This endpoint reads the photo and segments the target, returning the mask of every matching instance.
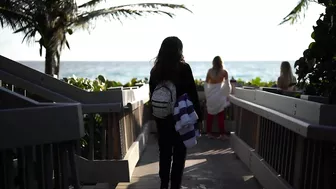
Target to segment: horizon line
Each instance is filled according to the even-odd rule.
[[[155,61],[145,60],[62,60],[59,62],[65,62],[63,61],[70,62],[153,62]],[[295,60],[224,60],[223,63],[228,62],[241,62],[245,61],[252,62],[261,62],[259,61],[274,62],[291,61],[297,61]],[[13,60],[19,62],[25,61],[24,62],[30,61],[39,62],[43,62],[46,60]],[[186,62],[210,62],[213,60],[190,60]]]

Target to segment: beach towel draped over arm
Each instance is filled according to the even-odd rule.
[[[181,138],[183,142],[187,148],[191,147],[197,144],[197,140],[196,137],[200,135],[199,134],[198,128],[196,128],[198,117],[194,109],[193,104],[189,99],[188,94],[184,94],[178,98],[174,108],[174,118],[176,122],[175,126],[175,130],[179,133]]]

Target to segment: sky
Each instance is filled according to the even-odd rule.
[[[90,31],[84,30],[76,30],[68,39],[71,49],[64,49],[61,56],[61,60],[66,61],[151,61],[157,54],[163,39],[168,36],[178,36],[184,44],[184,56],[187,61],[210,61],[215,56],[220,55],[224,60],[233,61],[264,61],[295,60],[302,56],[302,53],[313,40],[309,37],[313,31],[312,27],[315,23],[320,13],[325,12],[322,6],[315,4],[311,4],[303,19],[294,25],[287,24],[278,25],[297,3],[297,0],[241,0],[237,1],[227,0],[161,0],[151,2],[162,2],[184,4],[194,13],[183,11],[173,11],[176,15],[173,19],[162,15],[151,15],[135,19],[122,19],[122,24],[118,21],[102,19],[95,22]],[[26,60],[44,60],[44,54],[40,57],[38,44],[22,42],[23,34],[15,34],[9,29],[0,29],[0,55],[19,61]],[[111,5],[138,2],[149,2],[136,0],[106,0],[107,4],[102,4],[101,7],[107,7]]]

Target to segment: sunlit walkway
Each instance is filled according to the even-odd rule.
[[[185,170],[182,187],[188,189],[258,189],[262,188],[257,182],[245,166],[235,155],[229,146],[229,141],[222,141],[214,139],[209,139],[205,137],[201,137],[197,146],[189,150]],[[158,173],[158,149],[155,137],[151,136],[146,149],[134,172],[131,183],[119,183],[116,189],[158,189],[160,185]]]

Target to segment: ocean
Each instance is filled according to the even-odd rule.
[[[99,75],[103,75],[108,79],[118,81],[125,83],[134,78],[142,79],[146,77],[148,78],[150,70],[153,65],[153,62],[137,61],[139,62],[123,61],[61,61],[60,78],[67,77],[75,75],[77,77],[83,77],[93,79]],[[260,77],[264,81],[275,81],[279,75],[281,61],[225,61],[224,65],[228,71],[230,79],[232,76],[236,79],[250,80],[256,77]],[[205,79],[207,71],[212,65],[210,61],[194,61],[188,62],[192,68],[193,74],[195,79]],[[42,72],[44,71],[44,62],[40,61],[19,61],[20,63]],[[293,66],[293,61],[291,61],[291,65]]]

